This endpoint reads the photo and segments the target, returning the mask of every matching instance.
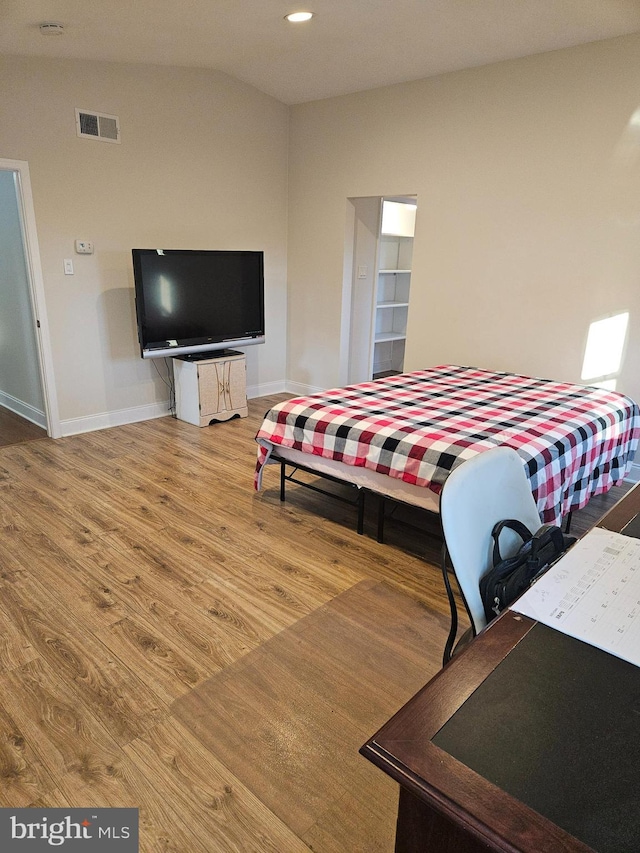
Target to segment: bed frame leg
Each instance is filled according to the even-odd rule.
[[[364,489],[360,488],[358,492],[357,505],[357,533],[362,536],[364,529],[364,513],[365,491]]]
[[[569,535],[571,523],[572,517],[572,512],[570,511],[567,515],[565,521],[564,533]]]
[[[286,477],[285,462],[281,460],[280,467],[280,501],[283,502],[285,501],[285,487]]]
[[[384,530],[385,512],[386,502],[384,497],[380,496],[379,501],[378,515],[377,534],[377,542],[382,544],[384,540]]]

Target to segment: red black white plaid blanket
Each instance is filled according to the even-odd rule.
[[[585,505],[591,497],[607,491],[628,473],[640,438],[640,410],[634,401],[618,393],[592,387],[457,366],[445,365],[285,401],[268,412],[256,437],[259,444],[255,486],[260,489],[262,470],[272,451],[281,446],[376,471],[439,493],[450,471],[471,456],[501,444],[511,446],[521,455],[543,521],[558,523],[562,516]]]

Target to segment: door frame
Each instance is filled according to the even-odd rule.
[[[362,196],[347,198],[341,317],[340,384],[347,385],[371,380],[373,360],[373,341],[375,330],[375,313],[374,309],[378,263],[379,237],[383,196]],[[357,324],[357,340],[354,334],[354,324]],[[366,361],[366,376],[363,368]]]
[[[381,247],[383,206],[386,201],[418,205],[418,193],[405,193],[364,196],[351,196],[346,199],[345,237],[341,315],[339,380],[342,385],[372,380],[375,360],[376,300]],[[353,324],[359,323],[359,339],[354,341]],[[368,360],[367,376],[364,376],[363,365]]]
[[[45,295],[29,169],[27,161],[0,158],[0,170],[13,172],[17,174],[18,205],[21,223],[30,299],[35,335],[47,426],[47,434],[52,438],[58,438],[62,436],[58,407],[51,345],[46,307]]]

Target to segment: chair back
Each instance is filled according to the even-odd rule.
[[[441,494],[440,511],[445,543],[475,634],[487,624],[479,588],[479,580],[492,566],[492,529],[498,521],[509,518],[517,519],[526,525],[533,533],[540,527],[541,521],[523,465],[523,459],[510,447],[496,447],[475,456],[455,468],[446,480]],[[501,554],[504,558],[513,555],[523,542],[513,531],[505,530],[500,537]]]

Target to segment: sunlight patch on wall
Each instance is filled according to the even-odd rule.
[[[589,329],[581,375],[581,379],[593,385],[615,391],[616,379],[621,367],[629,318],[629,312],[623,312],[616,315],[592,322]]]

